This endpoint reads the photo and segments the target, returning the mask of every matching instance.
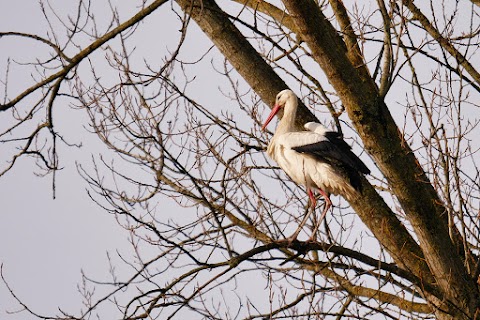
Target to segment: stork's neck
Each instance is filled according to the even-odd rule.
[[[295,126],[296,114],[298,103],[297,96],[293,95],[288,98],[285,104],[284,109],[284,113],[282,118],[278,125],[276,130],[276,134],[281,134],[283,133],[296,131]]]

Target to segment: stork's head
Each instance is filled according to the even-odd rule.
[[[293,97],[295,97],[295,95],[291,90],[287,89],[286,89],[279,92],[276,97],[275,106],[275,107],[278,106],[284,107],[287,101],[287,100]]]
[[[282,107],[284,107],[288,100],[293,98],[296,99],[296,97],[294,93],[290,90],[286,89],[279,92],[276,97],[275,104],[270,114],[262,127],[262,130],[266,130],[265,129],[269,123],[274,117]]]

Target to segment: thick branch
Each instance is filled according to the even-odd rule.
[[[353,29],[346,9],[342,1],[338,0],[330,0],[329,2],[333,9],[341,30],[346,47],[347,53],[347,57],[355,68],[360,76],[368,81],[371,77],[367,67],[364,61],[362,53],[358,45],[357,37]]]
[[[391,72],[392,66],[392,54],[391,29],[391,19],[386,9],[385,5],[384,0],[377,0],[380,10],[382,16],[384,29],[383,62],[382,73],[380,82],[379,93],[380,96],[384,98],[387,93],[390,85]]]
[[[249,7],[259,12],[263,13],[272,18],[281,25],[287,28],[296,33],[296,26],[293,21],[291,17],[286,12],[271,4],[263,0],[231,0],[233,1]]]
[[[458,307],[470,315],[474,315],[477,299],[477,290],[474,282],[470,279],[454,246],[450,239],[443,207],[439,198],[407,143],[403,139],[387,107],[381,98],[373,79],[367,79],[363,73],[359,73],[348,58],[345,44],[313,0],[284,0],[285,5],[297,25],[299,32],[310,48],[314,58],[322,68],[341,99],[367,150],[374,158],[381,171],[385,176],[411,222],[420,242],[427,263],[446,297]],[[364,209],[359,204],[351,203],[360,215]],[[406,256],[405,263],[413,263],[413,256]],[[387,237],[378,238],[382,243],[387,242]],[[391,252],[398,260],[399,255]],[[369,210],[378,210],[376,207]]]
[[[305,268],[312,270],[325,276],[326,277],[335,281],[348,292],[353,295],[377,300],[380,303],[386,303],[394,305],[407,312],[426,313],[432,313],[432,308],[428,304],[413,302],[413,301],[404,299],[396,295],[378,290],[353,284],[349,281],[329,268],[316,263],[312,264],[309,263],[304,265]]]
[[[227,15],[223,13],[214,1],[208,0],[194,2],[193,6],[191,0],[176,0],[185,9],[202,29],[206,33],[239,73],[261,97],[266,102],[272,102],[278,91],[286,87],[284,83],[232,23],[228,19]],[[423,259],[421,250],[405,228],[374,189],[365,181],[365,197],[353,201],[352,205],[375,235],[385,246],[401,267],[412,272],[426,283],[433,285],[434,281]],[[300,114],[296,121],[302,124],[308,121],[315,121],[304,106],[299,106]]]
[[[288,88],[284,82],[263,59],[248,41],[233,24],[215,2],[211,0],[200,1],[182,0],[177,0],[183,11],[190,15],[220,51],[229,61],[236,70],[245,80],[256,93],[260,96],[263,101],[270,105],[273,105],[277,93],[282,90]],[[305,122],[319,120],[304,106],[298,111],[297,126],[302,128]]]
[[[417,288],[421,286],[421,281],[418,279],[413,279],[407,272],[392,265],[381,263],[367,256],[361,254],[355,253],[348,249],[321,243],[314,243],[312,244],[296,242],[289,248],[283,245],[279,242],[273,242],[269,236],[259,230],[254,226],[240,219],[232,212],[228,210],[222,205],[218,206],[195,195],[188,190],[178,185],[164,176],[157,177],[178,192],[194,200],[200,204],[213,210],[222,213],[233,223],[248,233],[250,237],[257,239],[265,243],[265,245],[254,248],[227,261],[216,264],[209,264],[198,268],[190,272],[187,276],[194,273],[202,269],[210,269],[221,266],[229,266],[232,268],[251,257],[259,253],[276,249],[282,252],[288,259],[296,257],[290,249],[304,250],[318,250],[329,251],[351,257],[369,265],[391,272],[397,275],[402,276],[417,284]],[[381,303],[388,303],[396,306],[408,312],[427,313],[431,312],[431,306],[423,303],[418,303],[403,299],[395,295],[380,291],[379,290],[352,284],[349,280],[344,277],[339,275],[329,268],[328,264],[307,262],[307,260],[297,260],[302,266],[336,282],[346,291],[356,296],[374,299]],[[165,290],[170,288],[162,288]]]

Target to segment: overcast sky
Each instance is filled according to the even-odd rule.
[[[87,185],[77,172],[76,163],[88,168],[92,157],[107,152],[102,144],[83,127],[88,120],[84,112],[68,108],[68,101],[56,101],[55,117],[62,120],[56,122],[56,130],[60,132],[72,143],[83,142],[81,149],[61,147],[60,152],[62,170],[56,175],[56,199],[53,201],[52,176],[38,177],[35,162],[27,158],[20,160],[13,169],[0,179],[0,198],[2,205],[2,222],[0,226],[0,261],[3,265],[3,274],[8,283],[21,300],[38,313],[45,316],[59,314],[58,307],[67,312],[78,314],[82,306],[77,286],[81,285],[81,271],[96,280],[109,279],[109,265],[106,252],[115,260],[117,250],[126,257],[132,255],[127,232],[119,227],[115,219],[90,200],[86,192]],[[143,58],[160,60],[175,48],[178,35],[167,32],[177,32],[181,27],[172,27],[178,21],[171,11],[170,4],[166,4],[164,8],[148,17],[148,28],[144,23],[137,33],[136,52],[139,56],[138,63],[143,63]],[[37,0],[11,1],[0,10],[0,30],[30,33],[46,36],[48,28]],[[199,81],[189,86],[200,102],[213,102],[228,107],[217,84],[225,80],[212,69],[210,58],[195,67]],[[31,41],[3,37],[0,41],[0,77],[4,77],[8,55],[21,63],[46,55],[45,47]],[[181,54],[187,61],[196,61],[212,46],[201,33],[189,31],[188,43]],[[9,293],[5,285],[0,282],[0,319],[18,320],[31,318],[27,313],[7,314],[21,309]],[[11,98],[31,83],[30,68],[17,68],[9,74],[8,94]],[[76,1],[51,1],[52,5],[63,17],[76,10]],[[108,3],[95,1],[95,15],[109,17]],[[171,214],[184,210],[167,198],[162,203],[163,209]],[[135,6],[120,8],[120,18],[125,20],[134,14]],[[10,123],[5,115],[0,114],[0,130],[4,130]],[[117,270],[126,267],[119,263],[116,272],[127,274],[130,270]],[[3,162],[10,153],[0,151],[0,158]],[[63,29],[58,25],[58,36],[65,36]],[[217,50],[210,50],[209,55],[217,55]],[[95,57],[102,59],[103,52]],[[98,20],[107,24],[110,20]],[[158,30],[169,30],[160,34]],[[102,313],[107,319],[109,313]],[[102,294],[97,290],[97,298]]]
[[[2,204],[0,230],[0,261],[3,265],[3,275],[17,295],[36,312],[45,315],[58,314],[57,306],[68,312],[78,313],[81,307],[81,299],[76,286],[81,283],[81,270],[99,280],[107,278],[109,267],[107,257],[107,250],[114,255],[116,250],[125,253],[129,252],[128,234],[118,226],[114,218],[103,211],[89,199],[85,190],[87,185],[77,172],[75,165],[76,161],[88,165],[91,153],[101,152],[102,146],[91,136],[82,149],[73,148],[61,150],[61,161],[64,169],[56,175],[56,200],[52,199],[52,180],[51,176],[41,178],[35,175],[35,162],[28,159],[21,160],[14,169],[0,179],[0,199]],[[47,29],[37,0],[23,0],[21,1],[10,1],[0,9],[0,30],[45,34]],[[0,78],[4,79],[7,54],[21,61],[32,61],[36,55],[42,52],[41,46],[35,45],[28,41],[14,41],[2,38],[0,42]],[[87,118],[82,111],[58,110],[57,116],[62,119],[57,128],[74,140],[76,135],[88,136],[81,122]],[[5,285],[0,284],[0,319],[31,319],[26,313],[10,315],[5,313],[20,309],[6,289]],[[10,75],[8,93],[12,96],[25,88],[25,82],[29,80],[28,73]],[[62,13],[75,9],[76,1],[52,1],[52,5]],[[0,114],[0,127],[3,131],[8,124],[4,115]],[[124,18],[133,12],[121,11]],[[64,36],[64,31],[60,30],[59,34]],[[103,15],[100,10],[97,15]]]
[[[109,269],[107,251],[115,258],[117,251],[128,256],[131,249],[127,232],[118,225],[115,219],[90,200],[86,191],[87,185],[77,172],[75,164],[79,163],[88,168],[92,155],[104,154],[105,149],[98,139],[87,132],[83,126],[88,121],[84,112],[68,108],[68,102],[59,100],[56,107],[57,131],[61,132],[73,143],[84,142],[82,149],[61,147],[60,152],[62,170],[56,176],[56,199],[53,201],[52,176],[40,177],[36,175],[35,162],[27,158],[20,160],[13,169],[0,179],[0,200],[2,204],[0,230],[0,262],[3,267],[3,275],[19,298],[40,315],[58,315],[58,307],[68,312],[78,313],[82,306],[77,286],[81,284],[81,270],[96,280],[108,279]],[[176,36],[169,37],[167,33],[159,33],[159,30],[176,30],[170,26],[176,22],[176,18],[172,13],[169,4],[148,18],[148,30],[143,23],[138,36],[137,54],[148,59],[168,54],[168,50],[174,49]],[[11,1],[0,10],[0,31],[14,31],[39,34],[45,36],[47,25],[43,17],[37,0]],[[30,61],[46,52],[42,46],[26,40],[15,40],[5,37],[0,39],[0,79],[4,79],[7,56],[13,57],[21,62]],[[215,101],[219,104],[227,104],[229,99],[223,99],[217,84],[226,80],[212,70],[209,58],[197,66],[198,77],[204,77],[204,81],[196,81],[192,86],[200,102]],[[7,319],[15,320],[30,319],[26,313],[16,314],[6,314],[20,309],[4,284],[0,282],[0,320]],[[181,53],[191,61],[199,59],[211,45],[200,33],[190,37],[189,43]],[[8,95],[12,97],[25,88],[30,80],[28,68],[17,69],[9,75]],[[75,10],[76,1],[55,0],[51,2],[55,9],[64,14]],[[105,0],[102,7],[97,0],[96,16],[109,15],[108,5]],[[134,14],[135,6],[120,9],[121,20],[125,20]],[[183,210],[165,198],[164,207],[172,213]],[[11,124],[0,112],[0,132]],[[392,111],[400,117],[405,111],[392,102]],[[0,144],[0,158],[3,162],[8,155],[4,153]],[[387,99],[395,100],[392,92]],[[64,32],[59,28],[59,35],[64,37]],[[216,49],[208,53],[216,56]],[[368,156],[363,155],[362,159],[369,161]],[[152,32],[156,36],[152,42]]]
[[[3,265],[3,274],[18,296],[35,310],[46,315],[57,313],[56,305],[69,310],[79,310],[79,296],[76,290],[76,284],[81,280],[80,269],[96,274],[105,273],[107,269],[105,251],[121,247],[125,237],[117,226],[114,220],[101,212],[87,197],[85,190],[85,184],[75,171],[74,158],[85,159],[86,155],[79,151],[70,151],[67,158],[63,159],[65,166],[64,172],[57,176],[57,200],[52,200],[52,181],[50,177],[40,178],[33,174],[33,161],[25,160],[20,161],[18,166],[0,179],[0,195],[2,206],[2,222],[0,226],[0,260]],[[18,30],[21,23],[23,31],[36,32],[35,27],[39,25],[38,4],[35,0],[10,2],[0,10],[0,30]],[[7,292],[4,285],[0,285],[0,319],[27,319],[25,313],[14,316],[6,316],[5,312],[17,310],[18,306]],[[10,93],[18,92],[20,83],[11,82]],[[0,64],[5,62],[4,51],[0,49]],[[0,127],[5,128],[4,118],[0,114]],[[5,44],[0,39],[0,48]],[[21,51],[27,47],[18,47]],[[76,123],[72,117],[70,123]]]

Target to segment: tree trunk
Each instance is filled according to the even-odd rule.
[[[372,78],[365,76],[366,72],[357,71],[366,67],[353,66],[349,60],[345,44],[314,1],[306,0],[285,0],[284,4],[293,18],[301,37],[305,40],[312,52],[314,58],[322,68],[341,99],[368,152],[375,160],[401,204],[417,235],[427,263],[436,281],[446,300],[453,304],[456,318],[473,318],[477,307],[478,293],[475,283],[469,276],[449,236],[445,211],[439,198],[411,150],[401,135],[387,107],[378,94],[377,88]]]
[[[176,0],[182,9],[191,16],[238,72],[260,96],[265,102],[271,105],[278,91],[287,88],[285,84],[232,23],[224,12],[211,0],[196,1],[184,0]],[[351,204],[364,222],[389,252],[399,266],[411,272],[420,279],[419,291],[424,292],[426,296],[438,306],[443,296],[441,292],[437,290],[435,281],[423,257],[421,249],[383,200],[368,182],[364,179],[364,197],[354,200]],[[301,104],[297,118],[297,126],[309,121],[319,121]],[[345,81],[343,73],[339,71],[336,75],[340,81]],[[362,79],[373,85],[372,79]],[[368,121],[375,121],[375,117]]]

